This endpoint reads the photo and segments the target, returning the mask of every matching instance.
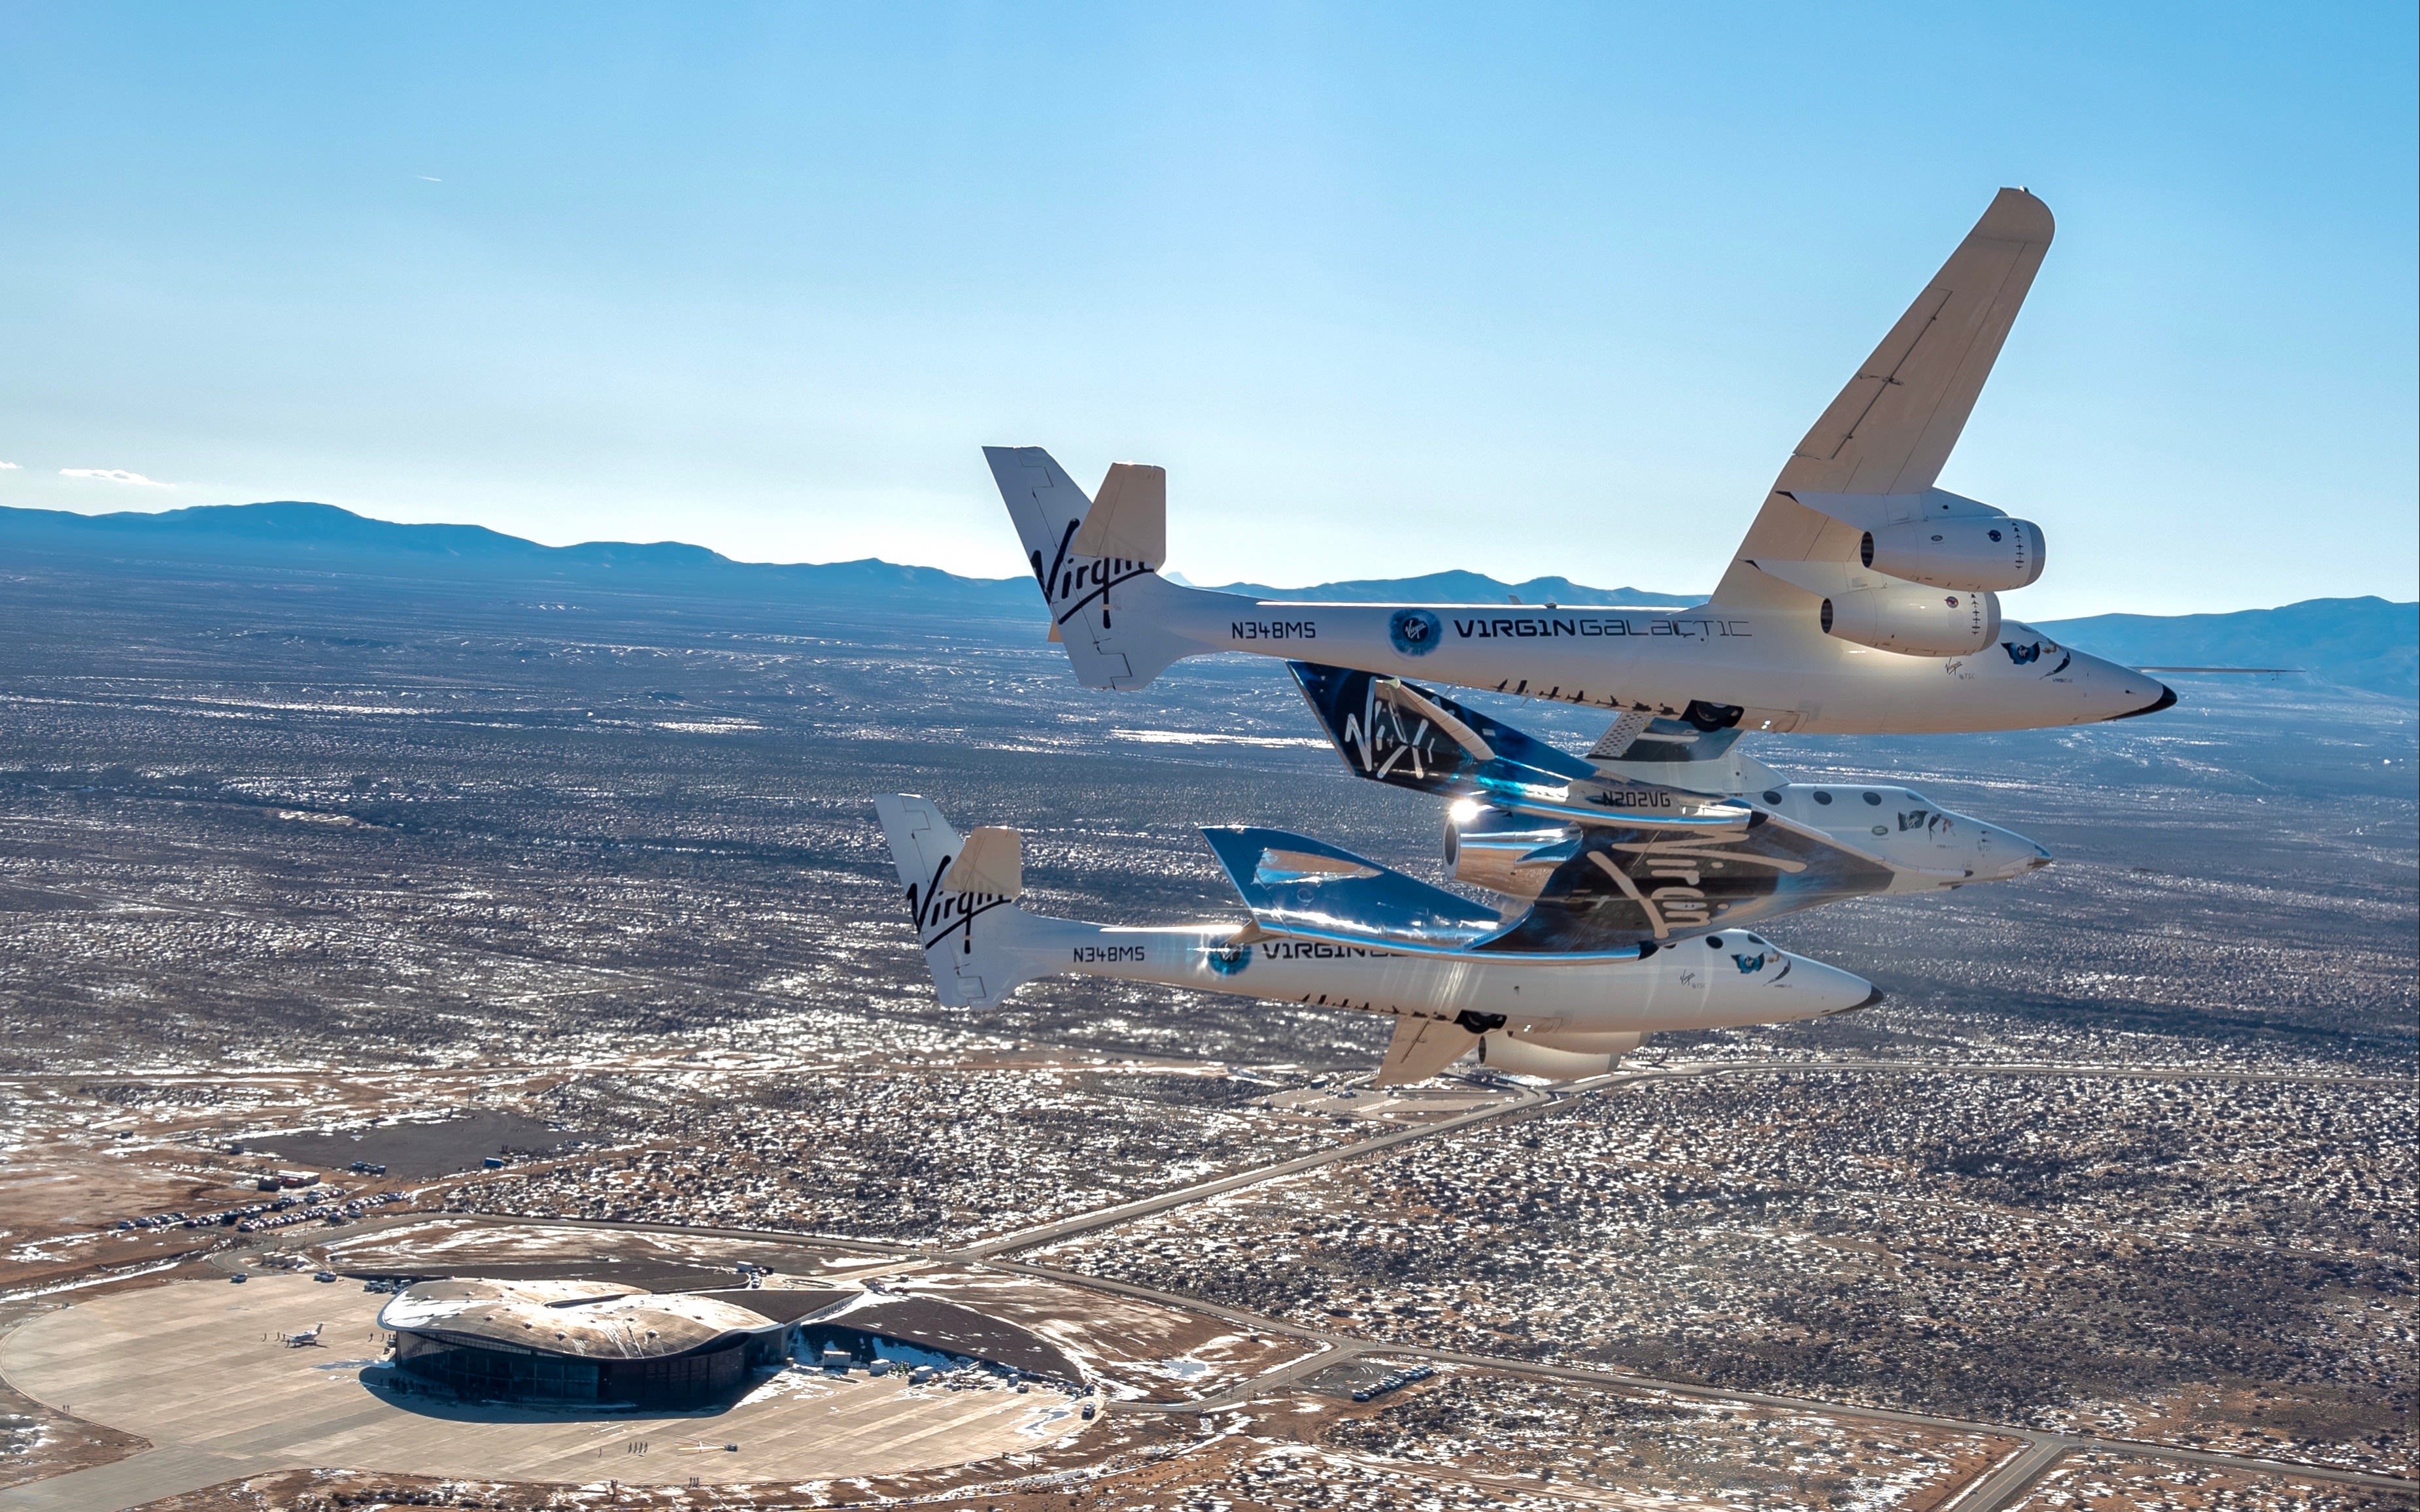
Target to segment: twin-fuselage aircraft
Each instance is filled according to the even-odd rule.
[[[962,840],[926,799],[900,795],[876,800],[942,1001],[994,1004],[1033,978],[1072,972],[1388,1014],[1398,1023],[1377,1083],[1422,1080],[1472,1048],[1497,1070],[1559,1080],[1601,1073],[1648,1033],[1810,1018],[1870,1005],[1882,995],[1861,978],[1777,949],[1747,925],[1851,898],[2004,881],[2049,863],[2050,854],[2017,834],[1946,810],[1900,783],[1795,783],[1750,758],[1738,744],[1749,733],[1859,734],[1975,732],[2080,724],[2156,713],[2176,696],[2148,674],[2094,657],[2003,616],[1999,596],[2039,579],[2047,548],[2039,526],[1935,486],[2053,237],[2048,208],[2024,190],[2005,190],[1793,451],[1714,594],[1688,609],[1593,605],[1299,603],[1196,589],[1166,579],[1166,472],[1121,462],[1090,498],[1041,448],[985,449],[1060,641],[1085,687],[1139,689],[1183,657],[1234,651],[1284,658],[1337,752],[1355,775],[1443,799],[1449,879],[1495,896],[1481,903],[1309,837],[1255,827],[1204,829],[1249,917],[1164,929],[1120,929],[1027,913],[1017,833],[993,827]],[[1614,719],[1586,757],[1575,756],[1445,696],[1434,684],[1606,709]]]
[[[1498,911],[1311,838],[1262,827],[1203,830],[1249,918],[1160,928],[1116,927],[1032,914],[1022,908],[1021,839],[1014,829],[986,828],[962,839],[928,799],[901,794],[875,799],[935,981],[945,1006],[993,1006],[1034,978],[1072,973],[1393,1016],[1398,1026],[1377,1078],[1379,1086],[1424,1080],[1474,1048],[1497,1069],[1565,1080],[1603,1073],[1649,1032],[1808,1019],[1869,1005],[1881,995],[1865,979],[1784,951],[1747,931],[1705,934],[1668,948],[1648,940],[1540,952],[1512,939]]]
[[[1935,486],[2052,239],[2049,209],[2024,190],[2005,190],[1792,452],[1714,594],[1692,609],[1634,609],[1617,605],[1348,604],[1272,601],[1187,587],[1165,579],[1167,475],[1156,466],[1115,464],[1093,500],[1039,447],[986,447],[985,455],[1078,678],[1089,687],[1140,689],[1180,657],[1232,651],[1304,660],[1687,723],[1695,729],[1847,734],[1975,732],[2079,724],[2148,714],[2172,705],[2175,694],[2149,675],[2085,654],[2002,615],[1998,595],[2039,579],[2046,546],[2040,527]]]

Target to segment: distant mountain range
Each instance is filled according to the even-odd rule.
[[[709,593],[719,597],[756,595],[779,603],[846,594],[918,593],[1007,601],[1009,591],[1032,579],[967,579],[939,569],[893,564],[876,559],[823,564],[769,564],[735,562],[705,548],[678,543],[590,543],[556,548],[477,526],[396,523],[367,518],[333,505],[280,501],[90,516],[57,511],[0,508],[0,548],[47,557],[168,568],[193,567],[333,572],[416,580],[506,579],[628,592]]]
[[[619,594],[709,594],[719,599],[785,603],[855,600],[1014,614],[1032,609],[1028,578],[976,579],[872,559],[817,565],[738,563],[703,548],[678,543],[590,543],[556,548],[477,526],[401,524],[371,519],[328,504],[284,501],[98,516],[0,507],[0,549],[28,563],[175,570],[235,568],[274,573],[334,573],[417,581],[514,581]],[[2308,600],[2276,609],[2178,616],[2111,614],[2038,624],[2038,627],[2094,653],[2139,666],[2297,668],[2315,679],[2401,697],[2420,692],[2420,605],[2365,597]],[[1406,579],[1356,580],[1289,589],[1252,584],[1227,585],[1229,591],[1295,601],[1558,602],[1682,608],[1703,596],[1589,587],[1556,576],[1510,584],[1478,573],[1450,571]]]
[[[1353,580],[1292,589],[1248,583],[1221,585],[1218,590],[1285,601],[1474,603],[1501,602],[1513,597],[1526,604],[1565,603],[1644,607],[1685,607],[1703,602],[1706,594],[1676,595],[1631,588],[1601,589],[1576,584],[1563,577],[1544,577],[1511,585],[1481,574],[1466,571],[1449,571],[1411,578]]]
[[[2299,669],[2315,680],[2408,697],[2420,691],[2420,604],[2367,597],[2310,599],[2274,609],[2173,616],[2114,613],[2042,624],[2038,627],[2095,654],[2138,667],[2260,667]]]

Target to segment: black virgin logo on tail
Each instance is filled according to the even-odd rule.
[[[1072,543],[1080,524],[1073,520],[1065,526],[1052,559],[1046,564],[1041,549],[1031,551],[1029,560],[1057,625],[1063,626],[1078,612],[1095,600],[1100,601],[1106,625],[1109,608],[1107,598],[1109,588],[1156,573],[1157,564],[1126,559],[1081,557],[1072,553]]]
[[[956,856],[944,856],[925,884],[908,886],[906,895],[923,948],[929,951],[945,943],[952,934],[963,933],[962,953],[971,953],[973,918],[1014,901],[1002,894],[954,892],[943,888],[942,882]]]

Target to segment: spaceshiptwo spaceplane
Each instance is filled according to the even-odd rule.
[[[1093,499],[1040,447],[986,447],[986,456],[1078,677],[1089,687],[1139,689],[1181,657],[1233,650],[1606,709],[1616,714],[1604,754],[1737,732],[1908,734],[2073,725],[2149,714],[2175,703],[2175,693],[2146,673],[2088,656],[2002,615],[1998,594],[2034,583],[2044,567],[2044,538],[2038,525],[1935,486],[2053,238],[2054,221],[2044,203],[2022,189],[2004,189],[1791,455],[1714,593],[1702,604],[1683,609],[1571,605],[1378,605],[1269,601],[1189,587],[1166,579],[1166,472],[1156,466],[1114,464]]]
[[[1710,792],[1698,768],[1679,767],[1694,786],[1657,781],[1653,764],[1581,759],[1419,685],[1358,671],[1298,663],[1289,665],[1346,767],[1360,778],[1445,799],[1444,864],[1452,880],[1534,903],[1503,943],[1542,950],[1668,940],[1707,928],[1729,928],[1863,896],[1933,892],[2020,876],[2051,863],[2050,852],[2022,835],[1947,809],[1899,782],[1801,783],[1741,756],[1733,762],[1745,792]]]

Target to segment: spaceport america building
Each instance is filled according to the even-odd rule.
[[[693,1293],[653,1293],[619,1284],[580,1280],[463,1279],[422,1282],[396,1295],[380,1311],[379,1325],[394,1334],[396,1365],[407,1376],[472,1398],[538,1402],[612,1402],[670,1407],[700,1405],[732,1396],[756,1367],[787,1360],[796,1329],[733,1302]]]

